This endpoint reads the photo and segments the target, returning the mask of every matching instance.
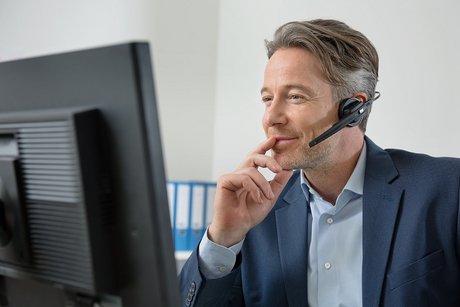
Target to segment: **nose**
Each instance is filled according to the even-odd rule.
[[[272,103],[266,105],[265,111],[263,119],[263,123],[266,127],[270,127],[280,125],[286,124],[287,120],[286,111],[286,106],[282,101],[275,99],[271,102]]]

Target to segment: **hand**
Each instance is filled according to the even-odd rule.
[[[217,187],[214,205],[214,215],[213,220],[208,230],[208,235],[210,240],[218,244],[228,247],[235,244],[243,239],[248,231],[262,221],[266,217],[273,207],[278,197],[292,174],[292,171],[283,170],[281,166],[277,163],[275,159],[264,154],[275,145],[276,139],[272,137],[260,144],[246,159],[236,171],[222,176],[217,180]],[[259,167],[267,168],[276,174],[272,181],[268,182],[265,178],[258,170]]]

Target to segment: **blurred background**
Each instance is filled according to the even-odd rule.
[[[149,41],[151,45],[164,154],[168,179],[214,181],[221,174],[233,170],[251,149],[264,139],[261,123],[263,111],[259,93],[266,61],[264,39],[270,39],[277,27],[288,21],[322,18],[339,19],[365,34],[376,46],[380,57],[380,79],[377,88],[383,96],[374,105],[369,121],[367,135],[383,148],[401,148],[437,156],[460,156],[459,128],[460,102],[457,91],[460,83],[460,60],[458,54],[460,47],[460,2],[456,0],[412,0],[400,1],[348,0],[315,0],[226,0],[83,0],[77,1],[59,0],[0,0],[0,61],[4,61],[47,54],[102,46],[136,40]]]

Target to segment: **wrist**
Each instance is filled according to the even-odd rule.
[[[209,240],[215,243],[223,246],[228,248],[240,242],[245,238],[246,232],[240,231],[242,230],[236,231],[231,231],[219,229],[219,228],[212,224],[211,224],[208,229],[207,234]]]

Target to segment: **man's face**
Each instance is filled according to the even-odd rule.
[[[324,78],[320,68],[319,60],[306,50],[299,48],[284,48],[275,52],[269,60],[265,71],[263,87],[261,91],[262,99],[265,105],[265,113],[263,119],[263,126],[267,137],[275,136],[278,140],[272,149],[273,156],[284,169],[312,169],[319,170],[330,164],[333,159],[333,154],[338,148],[340,132],[312,148],[309,148],[308,143],[332,126],[338,119],[338,106],[332,95],[332,87]]]

